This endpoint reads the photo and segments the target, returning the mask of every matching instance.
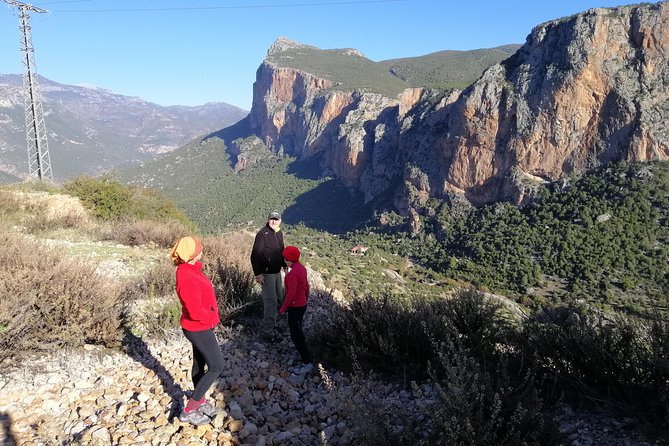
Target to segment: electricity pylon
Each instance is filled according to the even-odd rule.
[[[32,40],[29,12],[47,13],[48,11],[32,5],[13,0],[1,0],[17,8],[19,12],[21,39],[21,50],[23,54],[23,62],[25,69],[23,76],[23,86],[26,128],[26,142],[29,158],[29,175],[40,180],[46,179],[53,181],[42,103],[38,83],[38,78],[35,68],[34,51]]]

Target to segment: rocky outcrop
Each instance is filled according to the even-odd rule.
[[[395,207],[406,215],[431,197],[443,198],[451,194],[463,195],[476,204],[502,200],[523,203],[540,184],[573,172],[578,173],[607,162],[622,160],[640,161],[669,159],[669,131],[664,123],[669,119],[669,2],[597,9],[537,26],[514,56],[488,69],[479,80],[462,92],[411,88],[394,98],[360,89],[340,90],[336,81],[275,64],[271,54],[301,45],[285,40],[273,47],[257,74],[251,120],[255,132],[273,152],[305,157],[320,156],[324,175],[335,175],[347,185],[362,191],[368,201],[388,190],[394,191]]]
[[[501,64],[491,67],[478,82],[461,95],[441,121],[446,130],[435,139],[436,157],[444,176],[437,181],[444,184],[435,194],[442,194],[449,190],[463,191],[474,203],[500,200],[523,201],[527,183],[538,180],[552,181],[569,172],[582,172],[599,164],[623,159],[638,161],[669,159],[669,137],[665,124],[669,110],[669,3],[607,9],[597,9],[536,27],[516,54]]]

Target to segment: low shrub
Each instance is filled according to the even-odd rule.
[[[145,299],[130,302],[126,310],[124,318],[124,327],[136,336],[163,337],[172,330],[179,327],[179,321],[181,314],[181,306],[176,296],[157,297],[153,295]]]
[[[163,248],[170,248],[175,242],[175,241],[193,232],[184,224],[177,221],[159,221],[141,220],[139,221],[123,221],[100,226],[99,235],[100,239],[114,241],[129,246],[137,246],[150,244],[154,244]]]
[[[388,295],[377,297],[368,296],[355,299],[347,306],[333,306],[327,320],[315,326],[309,338],[325,360],[351,371],[354,367],[354,362],[358,362],[362,369],[391,374],[401,373],[405,381],[427,378],[428,364],[438,367],[440,358],[434,346],[444,342],[453,342],[455,338],[474,356],[481,358],[492,356],[497,344],[504,342],[508,329],[505,320],[499,316],[499,305],[491,302],[475,291],[467,290],[460,293],[451,299],[402,299]],[[345,340],[346,349],[341,348],[341,340]]]
[[[3,298],[0,302],[0,325],[3,335],[0,341],[0,355],[4,357],[13,356],[19,352],[36,351],[46,351],[65,346],[75,346],[89,343],[116,344],[121,338],[120,319],[122,308],[119,289],[114,282],[97,274],[94,266],[81,264],[68,260],[59,252],[14,233],[0,234],[0,239],[5,257],[0,270],[0,287],[3,291]]]
[[[216,274],[213,280],[215,292],[217,297],[221,322],[225,323],[231,319],[238,313],[250,306],[258,303],[257,293],[254,290],[255,279],[253,275],[250,271],[241,269],[236,265],[224,263],[223,259],[218,259],[217,262]]]
[[[85,177],[78,177],[62,186],[65,192],[80,198],[83,204],[88,207],[96,218],[103,221],[118,221],[122,220],[137,221],[141,220],[164,221],[176,221],[193,230],[194,226],[190,219],[169,200],[156,191],[142,188],[132,188],[108,177],[97,178]]]
[[[356,299],[347,305],[332,306],[326,318],[320,317],[317,323],[310,323],[309,339],[320,358],[336,367],[363,373],[372,371],[401,378],[405,386],[414,381],[429,383],[430,394],[420,398],[434,403],[421,414],[413,414],[402,431],[395,431],[391,421],[406,416],[399,407],[384,405],[382,418],[376,417],[369,410],[361,411],[361,425],[354,428],[367,444],[412,444],[439,445],[462,444],[548,444],[553,423],[544,421],[542,401],[539,396],[535,360],[525,356],[510,343],[514,338],[513,332],[500,312],[500,307],[473,290],[463,290],[451,299],[429,300],[401,300],[387,296],[375,299],[370,297]],[[365,428],[370,418],[382,420],[373,432]]]
[[[543,403],[539,396],[535,370],[530,362],[526,366],[523,358],[506,352],[500,352],[490,360],[483,360],[470,355],[462,345],[457,343],[441,343],[437,348],[439,352],[439,368],[444,371],[442,378],[435,378],[439,398],[432,418],[434,427],[429,439],[422,444],[431,445],[532,445],[549,444],[552,422],[543,415]]]
[[[254,234],[244,231],[223,234],[213,237],[209,237],[203,240],[204,250],[203,260],[206,266],[208,264],[215,266],[218,259],[225,259],[227,264],[233,264],[242,270],[246,270],[251,271],[250,256],[251,251],[254,241]]]
[[[669,344],[669,322],[659,320],[651,322],[635,320],[622,316],[605,316],[591,313],[579,308],[557,308],[540,313],[524,324],[523,349],[536,352],[544,374],[548,381],[556,382],[562,390],[573,398],[594,401],[635,417],[648,420],[652,424],[662,423],[669,429]]]
[[[158,297],[173,296],[175,292],[176,281],[175,274],[175,267],[171,262],[165,259],[142,275],[127,282],[123,294],[125,302],[132,302],[152,297]]]
[[[254,288],[255,282],[250,263],[250,253],[253,242],[253,235],[246,232],[235,232],[207,238],[203,240],[204,251],[203,260],[203,271],[213,282],[219,305],[219,313],[223,323],[227,322],[236,314],[248,307],[258,302],[258,296]]]

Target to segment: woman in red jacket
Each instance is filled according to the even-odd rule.
[[[195,389],[179,417],[181,421],[198,425],[210,422],[210,418],[222,411],[206,401],[205,394],[223,371],[223,356],[212,329],[219,323],[218,307],[212,283],[202,272],[202,265],[200,261],[203,251],[202,243],[196,237],[182,237],[171,250],[171,257],[176,267],[176,291],[182,306],[182,312],[180,323],[185,336],[192,345],[193,353],[192,379]]]
[[[308,373],[313,369],[312,358],[307,348],[302,328],[303,324],[303,318],[307,308],[308,298],[310,289],[308,281],[306,268],[299,262],[300,252],[298,248],[294,246],[288,246],[283,250],[282,254],[290,270],[286,275],[284,281],[285,295],[285,299],[280,311],[281,316],[288,310],[288,322],[291,338],[299,354],[304,365],[295,371],[297,373]]]

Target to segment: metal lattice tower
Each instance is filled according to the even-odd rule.
[[[42,102],[38,84],[38,78],[35,68],[34,51],[32,40],[29,12],[45,13],[49,11],[31,5],[12,0],[1,0],[17,8],[19,12],[21,39],[21,50],[23,54],[23,62],[25,69],[23,76],[23,83],[26,130],[26,142],[29,158],[29,175],[40,180],[46,179],[53,181]]]

